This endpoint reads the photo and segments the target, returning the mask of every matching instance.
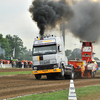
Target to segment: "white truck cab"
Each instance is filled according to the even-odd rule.
[[[65,68],[67,64],[68,66],[68,61],[66,56],[65,55],[65,50],[63,42],[63,38],[57,37],[52,35],[50,36],[46,36],[42,38],[43,39],[36,37],[38,38],[35,38],[32,50],[32,62],[34,67],[33,68],[33,74],[35,75],[36,79],[40,79],[41,77],[41,75],[47,75],[47,78],[50,79],[54,78],[55,76],[59,76],[63,77],[65,74]]]

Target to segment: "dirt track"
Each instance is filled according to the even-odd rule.
[[[23,95],[38,93],[43,92],[49,92],[54,90],[67,89],[69,88],[69,84],[70,80],[61,79],[59,80],[48,80],[47,81],[46,76],[43,76],[41,80],[36,80],[34,76],[31,74],[27,74],[29,75],[20,75],[10,76],[6,76],[0,77],[0,99],[10,98]],[[76,79],[74,80],[75,88],[84,86],[95,85],[100,84],[100,70],[98,73],[97,71],[95,78],[89,79]],[[22,71],[31,70],[33,69],[14,69],[10,70],[12,69],[8,70],[9,69],[0,69],[0,72],[4,72],[4,70],[6,71],[5,72],[9,71],[7,72],[14,70],[12,71],[20,71],[18,70]]]

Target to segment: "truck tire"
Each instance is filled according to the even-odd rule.
[[[75,74],[74,69],[73,67],[72,70],[71,75],[65,75],[65,79],[74,79],[75,78]]]
[[[74,78],[76,79],[80,79],[81,77],[81,72],[74,72]]]
[[[56,79],[57,78],[53,75],[46,75],[48,80]]]
[[[47,79],[50,80],[51,78],[51,76],[49,75],[47,75]]]
[[[93,72],[93,77],[95,77],[96,71]]]
[[[37,79],[41,79],[41,75],[35,75],[36,80]]]
[[[92,73],[91,77],[95,77],[96,71],[92,72]]]
[[[51,75],[47,75],[47,79],[49,80],[53,79],[53,76]]]
[[[72,72],[70,76],[70,79],[74,79],[75,71],[74,73],[74,68],[72,68]]]
[[[64,77],[65,71],[63,66],[61,64],[61,69],[60,76],[63,77]]]
[[[94,77],[94,72],[91,71],[91,77]]]

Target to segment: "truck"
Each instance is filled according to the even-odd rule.
[[[57,77],[73,78],[74,78],[74,67],[72,65],[68,65],[68,60],[66,56],[65,55],[65,49],[63,39],[63,37],[58,37],[51,35],[46,35],[42,37],[36,37],[34,40],[32,51],[32,56],[33,72],[33,76],[34,74],[36,79],[41,79],[42,74],[43,75],[46,75],[47,77],[47,79],[53,79]]]
[[[72,60],[68,61],[69,66],[71,64],[73,67],[74,65],[74,78],[89,77],[87,78],[91,77],[94,77],[96,73],[97,67],[98,67],[96,61],[94,59],[94,55],[95,53],[93,51],[93,44],[91,44],[96,42],[94,41],[90,42],[86,42],[80,41],[82,43],[81,54],[82,59],[80,60]]]

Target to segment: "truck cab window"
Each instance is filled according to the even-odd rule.
[[[56,51],[56,45],[47,45],[43,46],[37,46],[33,47],[33,55],[39,55],[52,54],[56,53],[57,49]]]
[[[83,52],[91,52],[91,47],[87,46],[84,46],[83,48]]]

